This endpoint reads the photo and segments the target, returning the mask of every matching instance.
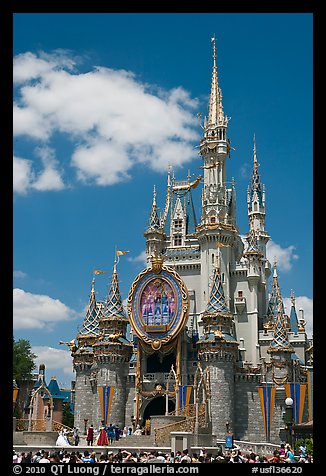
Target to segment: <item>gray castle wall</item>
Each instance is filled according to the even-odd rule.
[[[76,370],[75,400],[74,425],[78,428],[83,432],[85,426],[84,419],[88,418],[87,427],[92,423],[94,424],[93,419],[93,404],[94,396],[93,391],[91,387],[89,379],[90,375],[90,369],[86,370]]]
[[[225,437],[226,429],[226,423],[229,422],[229,431],[234,433],[234,374],[233,363],[220,358],[215,359],[210,361],[208,365],[210,369],[211,391],[211,404],[212,426],[212,433],[219,439]]]

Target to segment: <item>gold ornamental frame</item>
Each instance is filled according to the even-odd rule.
[[[133,282],[128,295],[127,306],[128,317],[133,331],[141,341],[151,346],[155,352],[174,339],[180,332],[183,328],[187,320],[189,313],[189,297],[187,287],[179,274],[171,267],[164,265],[162,259],[155,257],[151,260],[152,266],[141,271]],[[172,329],[165,328],[160,331],[156,331],[145,325],[139,325],[139,317],[135,316],[135,301],[140,288],[146,284],[153,282],[158,278],[166,280],[174,290],[177,286],[179,298],[177,304],[176,319]]]

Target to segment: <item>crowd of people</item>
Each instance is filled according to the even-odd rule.
[[[219,446],[214,454],[203,447],[198,454],[197,452],[190,453],[187,448],[182,451],[170,452],[158,451],[160,450],[135,452],[119,449],[113,452],[108,449],[101,453],[86,450],[82,451],[77,451],[61,448],[60,450],[51,452],[45,450],[41,450],[33,453],[33,451],[17,453],[14,449],[13,454],[13,463],[123,463],[202,463],[251,463],[255,464],[268,463],[281,463],[285,464],[302,463],[313,463],[313,456],[308,454],[305,446],[300,446],[299,454],[295,455],[292,447],[288,444],[281,444],[279,449],[274,450],[273,455],[263,455],[257,454],[253,451],[243,451],[238,447],[224,450]]]

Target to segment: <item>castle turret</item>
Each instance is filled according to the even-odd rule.
[[[144,234],[147,243],[146,250],[147,257],[148,261],[148,265],[150,265],[150,256],[157,256],[161,254],[163,250],[164,244],[164,237],[165,237],[163,228],[161,225],[161,221],[159,217],[157,205],[156,200],[156,189],[154,185],[152,208],[149,221],[149,225]]]
[[[270,380],[278,384],[283,384],[287,381],[292,381],[293,377],[292,374],[293,370],[292,359],[292,355],[295,351],[289,340],[285,315],[282,309],[282,302],[280,301],[278,306],[278,310],[275,319],[275,327],[273,337],[267,351],[270,357],[272,376]],[[280,372],[280,367],[285,370]]]
[[[262,253],[263,257],[266,258],[266,245],[270,238],[269,235],[265,229],[266,203],[265,194],[265,187],[261,183],[259,171],[259,164],[257,158],[256,139],[254,135],[253,160],[253,167],[251,179],[251,183],[248,187],[247,196],[248,213],[249,223],[249,234],[255,233],[259,249]]]
[[[214,397],[211,402],[212,428],[212,433],[219,438],[224,438],[227,423],[230,431],[234,432],[234,377],[238,348],[238,343],[234,337],[233,328],[233,317],[229,310],[224,293],[219,266],[219,255],[214,273],[213,282],[208,303],[202,317],[204,329],[204,334],[197,343],[199,361],[205,366],[209,368],[210,374],[211,392]]]
[[[80,429],[84,427],[84,418],[90,418],[94,397],[94,389],[91,384],[92,380],[91,369],[94,362],[94,354],[92,346],[96,341],[99,335],[99,321],[101,313],[101,304],[96,302],[95,285],[95,278],[93,277],[90,296],[85,318],[76,338],[78,344],[73,340],[67,344],[72,352],[73,362],[73,366],[76,373],[74,425]],[[94,423],[90,420],[89,424]]]
[[[276,258],[274,258],[274,262],[273,269],[274,267],[273,276],[272,289],[268,305],[267,314],[265,319],[264,328],[269,329],[273,329],[275,328],[277,313],[278,315],[279,309],[284,315],[284,306],[278,279]]]
[[[295,292],[291,291],[291,301],[290,320],[290,331],[294,333],[294,334],[298,334],[299,329],[297,313],[296,314],[295,302],[295,298],[294,293]]]
[[[204,185],[202,195],[202,208],[201,225],[207,225],[219,223],[228,223],[228,209],[226,183],[226,160],[229,150],[229,144],[227,136],[228,117],[224,115],[222,101],[222,92],[219,86],[216,59],[216,43],[214,36],[213,41],[213,65],[211,89],[208,113],[208,118],[205,117],[204,126],[204,135],[200,142],[200,154],[203,158],[204,180]]]
[[[132,345],[126,337],[126,332],[128,321],[122,303],[120,292],[116,267],[117,263],[115,259],[111,283],[106,301],[103,304],[103,310],[99,321],[100,335],[97,340],[93,345],[94,353],[94,363],[93,370],[97,388],[96,403],[97,413],[94,418],[99,425],[104,418],[106,424],[112,422],[122,428],[125,424],[126,394],[126,385],[129,363],[130,358],[132,354]]]
[[[209,281],[213,275],[216,257],[216,243],[225,245],[221,251],[220,270],[226,295],[230,296],[230,268],[229,263],[234,263],[240,260],[243,252],[243,245],[236,222],[236,200],[235,186],[233,179],[231,188],[227,188],[226,173],[226,161],[231,149],[230,142],[227,133],[229,118],[224,114],[222,102],[222,92],[219,85],[216,61],[216,41],[213,37],[213,65],[210,97],[208,111],[208,117],[204,121],[204,133],[200,143],[200,154],[203,160],[204,180],[202,192],[202,210],[200,223],[196,229],[201,252],[201,275],[206,277],[206,282],[202,283],[200,308],[204,310],[207,304],[210,291],[209,286]]]

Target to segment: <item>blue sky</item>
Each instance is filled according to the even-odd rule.
[[[54,375],[67,386],[73,377],[70,355],[67,348],[58,344],[60,340],[68,341],[75,337],[84,317],[94,268],[104,269],[107,273],[96,277],[97,298],[105,299],[112,270],[115,247],[131,252],[121,258],[118,267],[122,297],[126,300],[132,280],[144,266],[144,231],[148,223],[154,185],[156,185],[158,206],[164,208],[167,168],[172,163],[176,179],[185,179],[188,173],[199,175],[201,163],[197,148],[202,130],[197,119],[197,112],[207,113],[212,67],[211,37],[216,34],[218,71],[225,113],[230,117],[229,136],[235,149],[227,163],[227,181],[234,177],[237,194],[237,219],[241,234],[248,232],[246,196],[252,167],[253,137],[255,133],[261,179],[266,188],[266,227],[271,237],[268,249],[269,258],[276,256],[281,292],[288,310],[290,291],[294,290],[298,309],[304,308],[308,334],[312,334],[312,61],[312,14],[230,13],[126,13],[38,14],[14,14],[14,337],[29,339],[40,363],[45,362],[47,379]],[[199,219],[200,188],[195,197]]]

